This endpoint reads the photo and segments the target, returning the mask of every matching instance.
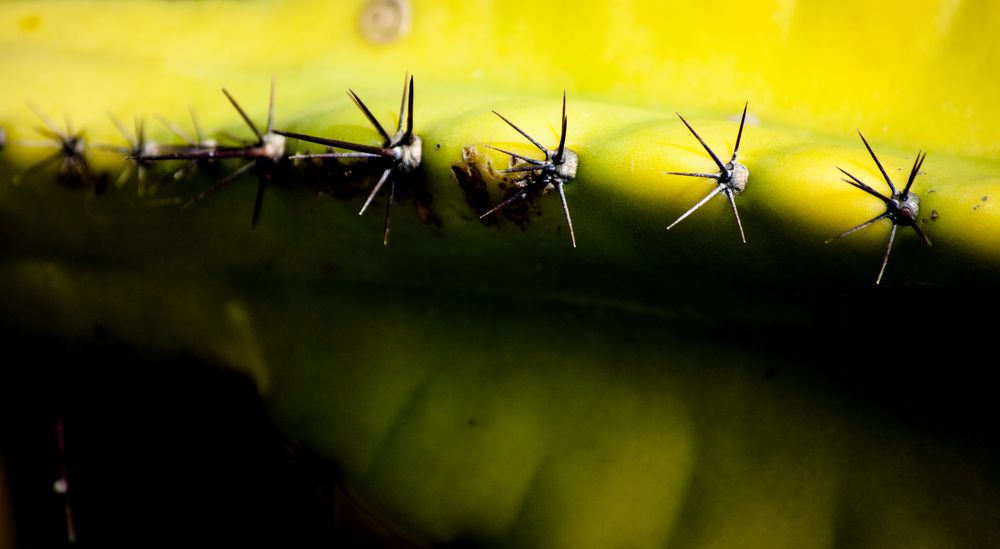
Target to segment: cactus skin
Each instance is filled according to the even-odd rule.
[[[797,4],[792,14],[736,2],[674,10],[670,34],[651,25],[663,15],[655,2],[568,10],[533,4],[530,17],[509,7],[442,3],[416,5],[413,33],[394,44],[372,47],[352,29],[359,6],[300,2],[223,4],[27,2],[0,6],[3,34],[0,72],[20,85],[0,89],[0,118],[10,142],[0,157],[0,180],[8,181],[42,153],[17,145],[37,125],[26,98],[51,114],[66,110],[94,143],[119,141],[105,117],[157,112],[181,121],[192,104],[209,130],[243,130],[217,88],[230,88],[255,119],[263,114],[268,80],[277,77],[277,128],[362,142],[372,133],[340,90],[352,86],[372,105],[396,105],[399,77],[408,69],[418,79],[416,117],[425,155],[408,197],[394,211],[392,247],[381,249],[382,219],[357,216],[358,199],[319,194],[303,171],[271,189],[258,227],[247,230],[255,190],[246,181],[185,211],[137,200],[134,187],[94,194],[46,179],[0,186],[2,312],[10,329],[85,343],[95,322],[129,346],[154,354],[189,353],[249,373],[288,435],[336,463],[356,498],[409,538],[424,543],[466,541],[499,546],[593,547],[622,546],[996,546],[995,450],[963,451],[961,432],[975,441],[996,427],[983,374],[966,354],[990,336],[976,315],[996,303],[1000,241],[996,74],[984,70],[995,49],[977,29],[998,16],[968,7],[898,10],[891,23],[854,5]],[[498,168],[507,160],[484,145],[528,153],[517,135],[489,112],[496,109],[547,144],[558,136],[552,100],[562,88],[570,88],[568,147],[580,154],[577,179],[567,188],[580,249],[570,249],[557,201],[541,200],[529,223],[481,224],[451,173],[471,144]],[[871,183],[881,178],[852,132],[863,128],[890,173],[907,169],[917,149],[930,151],[916,185],[933,249],[901,233],[881,288],[872,288],[886,229],[873,228],[829,247],[822,242],[883,207],[840,181],[837,165]],[[707,191],[698,181],[662,175],[666,171],[708,171],[713,166],[672,112],[681,109],[708,143],[730,144],[736,125],[728,111],[748,97],[757,124],[747,124],[739,155],[752,174],[738,205],[749,243],[734,238],[729,205],[718,199],[667,234],[666,226]],[[715,13],[727,13],[747,36],[729,43],[701,36]],[[162,185],[159,197],[189,196],[213,180],[209,172],[194,180]],[[925,402],[958,425],[917,426]],[[828,50],[832,32],[845,20],[859,37]],[[122,160],[94,152],[93,169],[118,174]],[[172,30],[166,39],[154,37],[144,20]],[[877,82],[877,93],[857,91],[856,82]],[[782,63],[757,59],[781,51]]]

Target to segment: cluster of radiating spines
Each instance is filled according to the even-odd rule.
[[[565,195],[564,186],[576,177],[579,160],[575,152],[565,147],[567,130],[566,95],[564,90],[562,105],[562,122],[559,145],[556,149],[547,149],[531,136],[498,112],[492,112],[528,140],[544,154],[545,158],[541,160],[529,157],[495,147],[488,147],[526,163],[501,171],[501,173],[510,173],[525,172],[531,175],[522,182],[520,189],[491,209],[480,216],[481,219],[502,209],[517,200],[524,198],[529,193],[555,188],[559,193],[567,224],[572,246],[577,247],[570,213]]]
[[[192,162],[235,158],[249,160],[240,167],[186,203],[183,207],[188,207],[223,188],[242,176],[251,172],[256,172],[258,183],[251,221],[252,227],[259,220],[263,199],[267,186],[273,178],[279,164],[285,158],[285,138],[274,131],[275,83],[271,81],[267,122],[263,132],[256,126],[233,96],[226,89],[222,89],[224,94],[255,136],[254,141],[245,141],[237,146],[221,146],[213,142],[202,142],[199,130],[198,143],[191,143],[164,151],[157,151],[151,154],[131,154],[126,157],[141,163],[169,160],[187,160]]]
[[[264,193],[278,166],[285,158],[285,138],[289,137],[330,147],[329,152],[292,155],[291,159],[309,158],[364,159],[385,164],[381,175],[358,213],[363,214],[383,187],[389,184],[385,215],[383,243],[388,244],[391,222],[390,214],[398,176],[415,171],[421,163],[422,141],[413,131],[414,87],[412,76],[406,76],[396,130],[391,136],[353,90],[347,91],[350,97],[382,138],[381,147],[274,129],[274,83],[272,79],[266,127],[262,131],[252,122],[238,102],[226,89],[222,91],[256,138],[249,142],[230,137],[239,146],[221,146],[216,141],[204,138],[193,112],[194,138],[162,117],[161,121],[183,144],[159,145],[147,140],[142,121],[136,121],[134,134],[130,135],[117,119],[111,119],[127,142],[127,147],[98,145],[94,148],[125,154],[134,163],[118,176],[118,186],[128,181],[134,169],[140,197],[146,192],[146,171],[154,161],[190,161],[174,173],[176,180],[194,171],[200,163],[232,158],[249,161],[183,205],[188,207],[252,171],[258,175],[258,186],[252,218],[252,225],[259,219]],[[550,150],[497,111],[493,112],[543,153],[542,160],[495,147],[488,147],[511,157],[516,163],[500,173],[524,173],[527,177],[517,182],[518,189],[479,217],[494,214],[530,193],[557,190],[560,196],[572,245],[577,246],[564,186],[575,178],[579,163],[577,154],[566,147],[567,128],[566,95],[563,91],[562,122],[558,147]],[[887,209],[883,213],[826,241],[831,242],[887,219],[891,222],[890,234],[876,282],[881,282],[899,226],[911,226],[930,247],[931,241],[918,225],[919,198],[911,189],[927,155],[919,152],[902,191],[897,189],[866,139],[858,133],[891,190],[889,195],[882,194],[845,170],[838,168],[846,177],[844,181],[882,201]],[[86,156],[87,147],[83,131],[74,129],[68,118],[62,131],[38,107],[28,104],[44,124],[35,129],[47,140],[20,144],[56,149],[16,176],[15,180],[24,180],[57,163],[59,177],[77,184],[90,184],[94,182]],[[732,207],[742,241],[746,240],[735,200],[747,187],[749,170],[737,160],[748,108],[748,103],[744,106],[731,159],[725,164],[679,112],[679,118],[699,142],[719,168],[719,173],[683,172],[664,172],[671,175],[711,179],[717,183],[712,191],[668,226],[669,230],[692,214],[717,194],[725,193]],[[0,133],[0,147],[6,145],[6,133]],[[351,152],[333,152],[335,148]]]
[[[396,131],[390,136],[358,95],[352,90],[348,90],[348,94],[382,138],[382,146],[375,146],[285,131],[276,131],[279,135],[350,151],[301,154],[295,155],[290,158],[362,158],[385,164],[383,172],[377,183],[372,189],[358,214],[363,215],[377,194],[385,184],[389,184],[384,222],[384,245],[388,245],[391,225],[390,211],[394,199],[397,179],[398,175],[412,172],[420,166],[422,155],[422,140],[413,132],[413,104],[414,90],[413,77],[408,75],[404,80],[404,84]]]
[[[97,180],[91,172],[86,156],[87,148],[120,154],[132,161],[117,178],[117,186],[122,186],[136,173],[138,196],[143,197],[147,191],[147,171],[153,162],[163,160],[190,160],[187,164],[174,172],[174,179],[180,179],[196,170],[199,163],[228,158],[248,158],[252,161],[184,205],[189,206],[229,183],[252,168],[258,167],[261,180],[253,217],[254,224],[259,216],[263,187],[270,177],[269,164],[276,164],[284,156],[284,138],[273,133],[270,128],[273,124],[273,84],[267,131],[263,134],[255,127],[235,100],[224,88],[223,91],[257,137],[257,142],[245,142],[239,147],[224,147],[209,139],[204,139],[193,111],[192,116],[196,138],[192,139],[185,131],[161,117],[161,122],[184,142],[180,144],[162,145],[147,139],[144,122],[136,119],[134,133],[130,135],[122,123],[111,115],[110,119],[126,141],[126,146],[102,144],[87,145],[82,130],[76,132],[67,118],[65,132],[59,130],[43,112],[29,104],[45,125],[36,129],[47,141],[19,142],[20,145],[53,148],[57,150],[15,176],[15,181],[27,180],[49,166],[59,162],[58,177],[77,184],[89,185]]]
[[[30,107],[44,124],[34,129],[46,139],[39,141],[20,141],[18,145],[54,149],[54,151],[15,176],[15,181],[22,181],[32,178],[47,167],[58,164],[57,172],[64,180],[80,184],[90,184],[93,179],[86,156],[88,147],[83,130],[74,130],[72,124],[67,117],[65,121],[65,130],[61,130],[37,107],[29,103]],[[136,121],[135,141],[131,138],[120,122],[112,116],[112,121],[128,142],[128,147],[101,144],[93,145],[95,149],[122,154],[126,154],[140,150],[148,150],[155,145],[145,140],[142,122]],[[139,181],[140,195],[144,191],[145,177],[145,166],[140,165],[137,177]],[[131,176],[132,171],[131,166],[123,171],[118,180],[119,185],[125,183]]]
[[[93,181],[86,156],[86,141],[82,130],[75,131],[68,115],[65,119],[65,131],[60,130],[45,114],[33,104],[29,103],[30,107],[45,125],[34,128],[38,133],[47,139],[43,141],[19,142],[21,146],[38,147],[56,149],[51,154],[47,155],[15,176],[14,181],[18,182],[28,180],[50,166],[58,164],[57,172],[59,177],[67,181],[71,181],[75,184],[89,184]]]
[[[732,207],[742,241],[746,244],[746,239],[735,201],[735,197],[741,194],[746,188],[749,177],[749,170],[737,160],[748,107],[747,101],[743,111],[731,160],[725,164],[706,143],[687,121],[678,112],[676,114],[707,152],[719,168],[719,173],[674,172],[665,172],[665,174],[711,179],[717,181],[714,189],[700,201],[675,220],[667,229],[671,229],[698,209],[719,193],[725,193]]]
[[[876,284],[880,283],[891,252],[897,230],[900,225],[912,227],[928,246],[931,246],[931,241],[917,223],[919,212],[919,196],[910,191],[926,157],[926,153],[918,152],[905,186],[901,192],[897,189],[866,139],[859,131],[859,135],[883,176],[890,189],[890,195],[884,195],[843,169],[837,167],[846,177],[843,181],[879,199],[884,203],[886,210],[877,216],[826,241],[828,243],[856,232],[884,219],[888,219],[891,223],[888,241],[876,280]]]
[[[841,172],[847,176],[844,181],[879,199],[885,204],[886,210],[877,216],[826,241],[828,243],[858,231],[886,218],[891,222],[889,238],[875,284],[880,283],[890,255],[898,226],[911,226],[930,247],[931,241],[917,223],[919,211],[919,196],[910,190],[926,157],[926,153],[918,152],[905,186],[902,191],[897,190],[869,143],[859,131],[862,140],[883,176],[890,189],[890,195],[883,195],[853,175],[838,167]],[[734,198],[745,190],[749,177],[749,170],[737,160],[746,117],[748,104],[745,104],[731,160],[724,164],[687,121],[678,113],[680,119],[705,149],[719,168],[719,173],[671,172],[665,174],[714,179],[717,183],[716,187],[704,198],[684,213],[667,228],[671,229],[719,193],[725,193],[729,199],[743,242],[747,242]]]
[[[147,170],[152,164],[147,160],[142,160],[143,156],[157,154],[160,150],[157,144],[147,139],[143,120],[136,118],[135,123],[134,134],[130,135],[121,122],[111,115],[110,119],[126,141],[127,146],[105,145],[101,144],[95,146],[102,150],[118,153],[126,157],[135,159],[121,172],[116,182],[116,187],[121,187],[128,182],[134,170],[136,175],[137,187],[137,193],[139,197],[145,197],[147,188]]]

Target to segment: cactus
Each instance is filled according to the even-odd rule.
[[[297,444],[332,462],[352,497],[392,531],[417,545],[470,543],[485,546],[993,546],[999,541],[994,447],[983,441],[996,426],[986,374],[970,358],[994,328],[978,320],[996,301],[1000,258],[997,83],[990,26],[1000,11],[990,6],[929,2],[871,8],[864,3],[725,2],[669,7],[651,1],[513,6],[462,2],[21,2],[0,6],[0,125],[7,131],[0,159],[0,265],[4,327],[33,337],[88,346],[95,325],[145,357],[185,354],[250,375],[281,429]],[[157,115],[179,124],[192,108],[202,128],[180,140],[170,128],[144,124],[147,139],[175,164],[141,154],[149,187],[109,185],[131,164],[120,155],[96,151],[96,144],[126,146],[106,113],[123,120]],[[203,153],[242,148],[203,142],[227,134],[264,146],[265,136],[285,134],[289,155],[325,154],[323,147],[293,137],[318,137],[369,158],[274,158],[265,179],[225,179],[239,165]],[[378,199],[373,190],[388,172],[377,151],[398,145],[368,122],[397,116],[399,79],[409,70],[413,133],[423,141],[419,165],[393,173],[394,192]],[[357,215],[365,199],[395,200],[390,243],[387,219]],[[572,181],[537,168],[566,150],[578,164]],[[891,217],[830,245],[826,241],[895,207]],[[182,207],[223,180],[229,188]],[[267,109],[268,83],[275,81],[274,111]],[[714,185],[728,196],[700,202]],[[545,186],[564,194],[563,202],[542,196]],[[494,210],[527,187],[526,197]]]

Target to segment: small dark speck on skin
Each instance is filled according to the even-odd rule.
[[[986,202],[988,200],[988,196],[986,195],[984,195],[981,199],[981,201]]]
[[[470,417],[467,422],[470,427],[474,428],[478,426],[479,424],[479,420],[475,418]]]
[[[931,221],[935,221],[939,218],[939,214],[936,209],[932,209],[931,212],[930,219]]]
[[[438,143],[438,144],[435,145],[435,150],[440,150],[441,146],[442,145]]]

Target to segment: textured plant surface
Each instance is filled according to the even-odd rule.
[[[538,4],[417,2],[401,34],[383,29],[384,44],[365,37],[377,22],[360,2],[141,3],[15,2],[0,6],[0,120],[8,141],[0,156],[0,309],[11,336],[91,348],[98,333],[149,360],[135,367],[169,368],[163,357],[193,357],[250,374],[279,426],[295,444],[329,460],[352,498],[409,543],[558,547],[991,547],[1000,543],[995,412],[988,406],[990,360],[981,358],[993,335],[1000,254],[1000,111],[995,70],[1000,10],[986,3],[743,2]],[[108,117],[143,117],[149,138],[161,144],[181,141],[153,118],[157,114],[191,132],[190,107],[207,134],[255,139],[218,88],[226,87],[259,129],[265,128],[269,84],[275,79],[275,129],[379,146],[382,139],[343,91],[351,87],[386,128],[394,128],[404,73],[414,74],[414,131],[423,140],[421,167],[397,181],[390,245],[382,246],[383,216],[357,213],[382,171],[368,159],[285,162],[272,174],[255,227],[249,225],[259,185],[251,175],[181,209],[240,163],[200,164],[195,175],[173,178],[183,162],[151,164],[141,197],[135,178],[118,178],[130,162],[95,145],[126,146]],[[562,91],[568,93],[566,147],[580,158],[576,177],[565,186],[578,248],[572,248],[558,192],[534,197],[480,220],[513,183],[508,156],[487,146],[538,159],[541,153],[491,111],[501,113],[550,150],[559,146]],[[928,152],[911,189],[921,197],[917,225],[934,245],[901,226],[880,285],[874,285],[891,225],[886,220],[828,245],[825,241],[885,211],[885,203],[845,182],[841,168],[885,195],[890,191],[856,131],[861,130],[897,188],[905,186],[918,151]],[[717,185],[716,181],[663,173],[720,171],[676,113],[680,113],[724,162],[732,155],[744,102],[750,104],[738,156],[750,173],[745,192],[734,197],[747,239],[743,244],[726,195],[717,196],[668,232],[667,227]],[[35,174],[25,170],[53,150],[30,146],[41,123],[28,101],[62,127],[63,111],[86,133],[87,178],[59,177],[57,164]],[[287,139],[288,152],[322,152],[324,147]]]

